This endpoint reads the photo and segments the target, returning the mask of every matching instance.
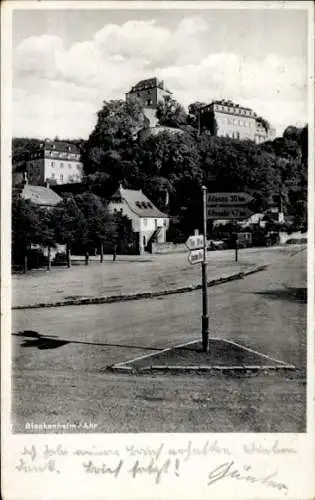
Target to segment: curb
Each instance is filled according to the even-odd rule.
[[[224,365],[208,364],[204,365],[196,364],[195,365],[171,364],[152,365],[152,364],[143,367],[129,366],[137,361],[157,356],[162,353],[166,353],[179,348],[196,343],[200,343],[200,340],[193,340],[171,347],[165,348],[158,353],[148,354],[129,360],[117,363],[113,365],[107,366],[103,372],[107,371],[119,373],[138,375],[156,372],[164,373],[168,372],[175,373],[206,373],[211,375],[218,374],[251,374],[265,372],[292,371],[296,370],[296,366],[276,359],[230,340],[220,338],[212,337],[208,340],[220,340],[229,344],[233,344],[247,351],[255,352],[260,356],[274,362],[273,364],[252,364]]]
[[[141,368],[137,368],[125,366],[109,366],[107,369],[112,372],[130,374],[138,374],[136,375],[146,374],[154,372],[164,372],[182,373],[188,372],[216,374],[220,373],[224,374],[229,373],[251,373],[289,371],[294,371],[297,367],[287,364],[289,365],[234,365],[230,366],[214,365],[195,365],[190,366],[180,365],[155,365]]]
[[[109,304],[119,302],[155,298],[170,295],[191,292],[202,288],[201,283],[196,285],[189,285],[184,287],[153,292],[143,292],[121,295],[114,295],[110,296],[85,298],[48,303],[43,303],[28,305],[21,305],[13,306],[12,310],[34,309],[43,308],[48,308],[70,306],[104,304]],[[267,269],[270,265],[267,264],[263,265],[257,266],[247,271],[243,271],[227,276],[225,276],[208,281],[207,285],[210,287],[221,284],[240,279],[250,275]]]

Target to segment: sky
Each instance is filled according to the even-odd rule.
[[[288,125],[301,126],[307,122],[307,14],[305,10],[271,9],[215,10],[182,9],[141,10],[137,9],[75,10],[14,10],[12,29],[13,90],[12,95],[13,137],[66,138],[88,138],[97,120],[97,114],[105,100],[121,99],[139,80],[156,76],[164,81],[168,89],[172,91],[175,99],[185,106],[194,101],[210,102],[215,99],[229,99],[252,108],[258,114],[266,118],[275,128],[279,136]]]

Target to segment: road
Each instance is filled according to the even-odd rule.
[[[296,365],[298,371],[293,375],[277,374],[243,378],[213,378],[197,375],[130,376],[109,373],[103,370],[109,365],[200,337],[201,296],[200,291],[148,300],[102,305],[14,311],[13,320],[13,420],[17,431],[24,431],[26,422],[59,422],[92,421],[96,423],[98,432],[198,432],[250,432],[298,432],[304,429],[306,337],[306,252],[302,251],[291,257],[285,257],[267,270],[237,281],[214,287],[209,289],[210,334],[233,340],[279,359]]]

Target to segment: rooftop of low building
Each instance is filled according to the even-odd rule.
[[[21,196],[25,199],[27,199],[37,205],[44,206],[54,206],[61,202],[62,198],[56,193],[52,190],[47,187],[41,186],[33,185],[26,183],[20,193]]]
[[[65,153],[80,154],[80,151],[78,147],[74,144],[70,142],[55,140],[51,140],[47,139],[40,142],[38,148],[33,149],[35,150],[33,151],[55,151]]]
[[[141,190],[137,190],[125,189],[120,185],[116,191],[111,198],[110,201],[114,202],[125,201],[129,207],[131,211],[140,217],[149,218],[162,218],[168,217],[168,215],[160,211],[149,199]]]

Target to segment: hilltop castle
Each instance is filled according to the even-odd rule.
[[[227,137],[242,140],[251,140],[258,144],[275,138],[275,131],[265,119],[257,115],[254,111],[249,108],[236,104],[229,100],[214,100],[209,104],[201,108],[199,120],[200,130],[208,130],[210,134],[220,137]],[[172,97],[172,92],[166,88],[164,82],[156,77],[139,81],[126,95],[126,103],[137,97],[142,102],[145,114],[150,121],[151,127],[157,127],[158,123],[156,116],[156,112],[158,103],[168,96]]]

